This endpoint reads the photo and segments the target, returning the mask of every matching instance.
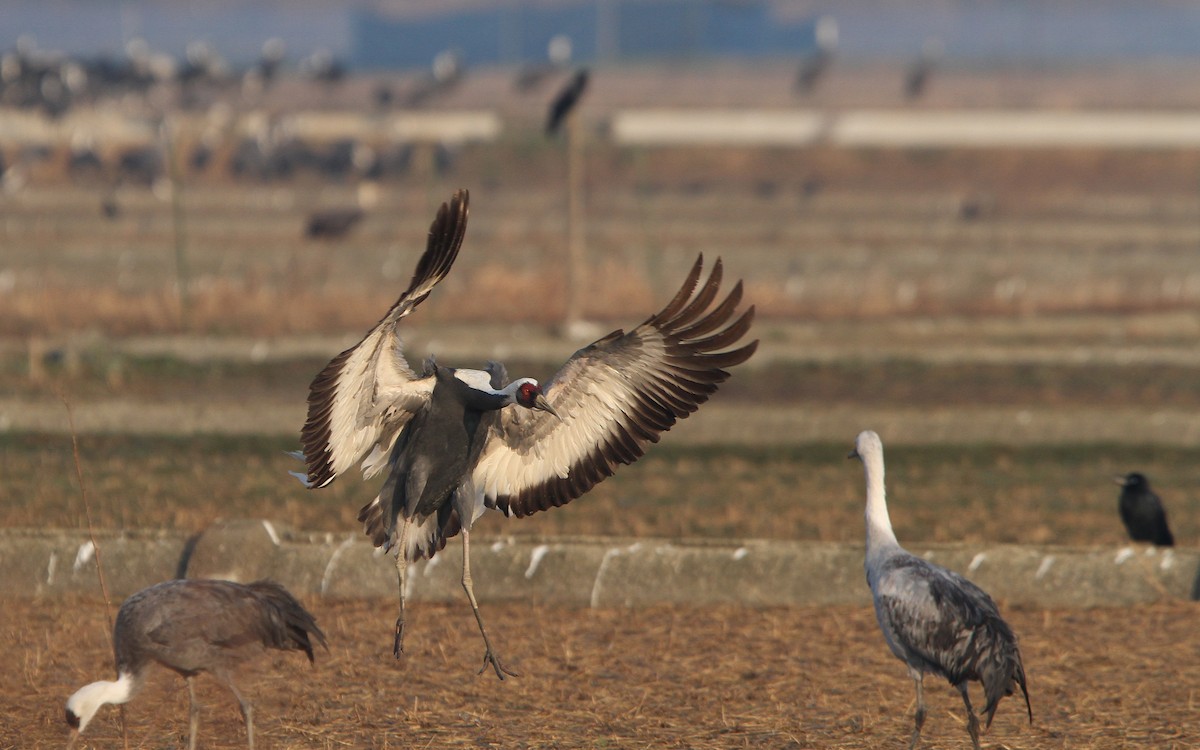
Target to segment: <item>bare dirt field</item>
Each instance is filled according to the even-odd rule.
[[[483,649],[466,603],[413,606],[405,659],[397,664],[390,655],[392,602],[310,602],[332,645],[311,670],[301,654],[264,658],[247,671],[242,683],[255,705],[259,748],[499,747],[508,748],[905,748],[911,728],[914,689],[904,667],[888,653],[869,608],[742,609],[738,608],[562,609],[536,603],[484,604],[484,613],[505,659],[523,675],[503,682],[475,673]],[[1166,603],[1133,608],[1072,611],[1010,609],[1006,614],[1020,637],[1032,696],[1034,723],[1028,726],[1020,700],[1006,698],[983,745],[990,748],[1058,749],[1189,748],[1200,742],[1195,603]],[[0,672],[10,676],[0,698],[0,748],[60,748],[68,734],[61,710],[67,696],[87,681],[110,678],[112,668],[102,604],[96,601],[9,601],[0,612],[0,634],[9,645],[0,652]],[[187,741],[187,694],[182,679],[158,669],[143,693],[126,707],[130,747],[165,749]],[[930,679],[925,693],[930,707],[923,748],[969,748],[961,700],[948,685]],[[245,747],[240,718],[234,700],[210,679],[202,678],[201,747]],[[88,748],[122,747],[116,707],[103,708],[85,736]]]
[[[1191,151],[880,149],[617,149],[595,132],[584,150],[589,287],[584,312],[601,330],[637,323],[671,295],[696,255],[720,256],[758,310],[762,349],[703,410],[644,458],[569,507],[506,526],[485,518],[479,532],[861,540],[862,473],[843,459],[856,430],[874,426],[889,440],[887,476],[900,539],[1122,545],[1112,474],[1143,469],[1164,495],[1182,544],[1200,537],[1195,471],[1200,432],[1195,343],[1200,330],[1198,155]],[[526,123],[493,145],[446,150],[442,160],[377,183],[378,203],[340,242],[304,240],[304,220],[313,209],[355,206],[359,178],[262,180],[188,174],[173,214],[170,189],[104,172],[68,181],[66,150],[18,166],[0,201],[0,527],[86,525],[60,395],[93,421],[80,437],[82,470],[98,526],[199,530],[219,517],[265,517],[344,534],[375,489],[349,475],[321,494],[304,490],[286,476],[311,375],[380,316],[407,282],[435,207],[459,186],[472,190],[472,225],[455,271],[413,318],[413,352],[505,360],[544,375],[575,347],[556,336],[565,305],[565,150]],[[524,676],[504,682],[475,674],[482,647],[466,604],[413,606],[406,660],[390,659],[391,602],[310,602],[332,645],[311,670],[301,657],[267,657],[246,675],[262,748],[502,747],[507,748],[905,748],[911,725],[912,683],[885,647],[868,608],[574,610],[532,601],[483,605],[503,655]],[[1195,748],[1200,742],[1197,604],[1182,602],[1101,611],[1010,609],[1001,604],[1022,640],[1036,719],[1030,728],[1013,699],[1004,701],[985,746],[1034,749]],[[4,601],[0,607],[0,748],[61,747],[67,737],[61,705],[79,685],[112,674],[103,606],[94,600]],[[928,106],[1193,107],[1196,76],[1175,70],[1169,86],[1106,71],[1046,80],[952,74]],[[177,748],[186,734],[186,689],[176,676],[161,672],[127,709],[130,747]],[[930,681],[926,748],[969,747],[957,694]],[[203,690],[202,747],[245,746],[235,703],[209,681]],[[762,106],[764,92],[727,79],[720,95],[704,73],[688,77],[678,102]],[[604,111],[657,99],[674,86],[668,75],[596,90]],[[844,95],[817,94],[813,106],[876,105],[893,80],[850,80]],[[88,731],[88,747],[122,747],[117,709],[107,707]],[[472,78],[449,105],[473,106],[490,80]],[[714,432],[687,442],[690,427],[712,423]],[[246,353],[213,354],[232,341]]]
[[[1134,470],[1145,471],[1164,500],[1179,545],[1194,546],[1200,537],[1200,498],[1192,471],[1200,455],[1195,449],[1122,445],[1045,446],[939,445],[889,447],[887,451],[891,515],[900,539],[909,542],[952,542],[1119,546],[1127,541],[1116,510],[1119,490],[1112,478]],[[862,541],[864,492],[861,466],[846,459],[853,437],[840,442],[771,447],[661,445],[569,505],[517,520],[488,513],[475,527],[479,539],[495,536],[590,536],[800,540],[855,543]],[[158,528],[197,534],[219,519],[266,518],[300,530],[346,535],[360,533],[357,510],[377,493],[381,478],[363,482],[354,472],[317,491],[307,490],[286,473],[298,467],[284,452],[295,445],[286,438],[84,436],[79,443],[92,520],[99,529]],[[0,509],[0,527],[86,528],[87,516],[77,484],[69,435],[0,435],[0,476],[6,477]]]

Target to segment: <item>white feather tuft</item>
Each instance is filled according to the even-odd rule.
[[[93,557],[95,553],[95,545],[89,540],[80,546],[77,552],[73,567],[75,571],[81,570]]]
[[[307,474],[294,471],[290,471],[287,473],[299,480],[305,487],[310,489],[313,488],[313,483],[309,481]]]

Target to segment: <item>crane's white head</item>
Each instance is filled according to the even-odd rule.
[[[84,686],[78,690],[68,699],[65,709],[65,718],[72,731],[71,745],[86,727],[101,706],[108,703],[118,704],[127,702],[132,696],[135,688],[134,679],[128,674],[122,673],[117,681],[97,681]]]
[[[868,430],[864,430],[856,437],[854,450],[847,457],[864,459],[872,455],[882,455],[882,442],[878,435],[874,431]]]
[[[503,391],[508,398],[508,403],[514,403],[528,409],[545,411],[561,419],[560,415],[550,404],[537,381],[531,378],[521,378],[508,385]]]
[[[866,533],[868,558],[875,557],[877,549],[885,553],[899,546],[892,528],[886,504],[884,478],[883,448],[881,439],[875,431],[867,430],[858,434],[855,443],[855,448],[847,458],[859,458],[863,463],[866,482]]]

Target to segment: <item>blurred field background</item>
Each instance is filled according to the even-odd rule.
[[[58,144],[20,172],[25,181],[0,201],[0,425],[5,427],[6,526],[81,525],[63,398],[71,404],[79,427],[85,476],[102,525],[199,528],[219,516],[276,516],[302,527],[346,531],[371,489],[350,478],[324,493],[307,493],[286,476],[311,375],[376,321],[407,282],[435,207],[459,186],[472,190],[471,229],[455,271],[411,320],[409,352],[469,365],[502,358],[512,371],[547,379],[571,351],[609,329],[637,323],[671,295],[697,253],[722,260],[756,307],[760,351],[703,411],[666,437],[664,446],[568,510],[518,524],[484,524],[481,533],[579,533],[857,539],[860,535],[860,471],[840,460],[857,430],[877,428],[886,441],[901,538],[1089,544],[1120,542],[1112,475],[1142,469],[1165,495],[1182,544],[1193,538],[1196,480],[1189,471],[1200,445],[1200,391],[1195,384],[1200,276],[1193,263],[1200,236],[1197,151],[1184,149],[1025,148],[857,149],[836,147],[628,146],[608,139],[603,124],[642,87],[661,97],[666,73],[598,71],[574,132],[582,161],[586,284],[581,306],[589,330],[566,330],[567,146],[538,132],[544,97],[500,95],[500,74],[447,95],[448,111],[479,99],[511,114],[497,140],[448,148],[416,143],[405,168],[380,179],[301,167],[285,179],[186,167],[184,145],[170,152],[184,162],[174,183],[162,176],[140,182],[116,167],[72,169],[70,144]],[[982,108],[979,91],[1024,91],[1021,100],[1049,104],[1057,91],[1091,91],[1101,83],[1077,72],[1022,81],[974,70],[938,90],[937,106]],[[307,238],[304,227],[314,210],[354,208],[365,191],[374,198],[359,224],[337,239]],[[786,81],[785,69],[731,69],[713,77],[717,102]],[[821,91],[820,107],[850,106],[892,73],[860,67]],[[368,107],[366,83],[350,80],[337,105]],[[332,104],[297,80],[295,101],[328,112]],[[1118,88],[1114,106],[1142,107],[1147,88]],[[1148,82],[1176,81],[1170,70],[1134,69]],[[196,116],[180,114],[181,134]]]
[[[641,459],[566,508],[515,521],[484,517],[475,535],[592,535],[861,541],[862,466],[845,458],[857,431],[873,427],[885,439],[892,518],[901,541],[1125,546],[1113,476],[1142,470],[1164,498],[1179,545],[1193,547],[1199,534],[1200,386],[1200,147],[1090,141],[1064,145],[844,145],[827,134],[780,143],[628,143],[613,125],[628,111],[800,114],[830,129],[854,113],[997,115],[1001,113],[1112,116],[1149,135],[1159,116],[1191,115],[1200,96],[1193,54],[1047,58],[1036,53],[1094,38],[1098,16],[1139,20],[1114,4],[1062,3],[1045,11],[1073,33],[1016,38],[1014,56],[973,54],[959,38],[919,96],[905,95],[902,54],[863,55],[856,19],[926,17],[866,3],[842,3],[847,50],[809,91],[796,91],[797,69],[811,52],[766,60],[601,61],[566,135],[544,137],[545,110],[564,72],[539,89],[516,90],[517,63],[479,65],[420,103],[410,98],[432,79],[427,69],[351,70],[337,81],[291,66],[268,87],[153,85],[147,94],[54,108],[13,104],[6,78],[0,120],[0,528],[85,527],[84,492],[97,527],[201,530],[218,519],[259,517],[336,535],[357,536],[356,512],[378,488],[351,475],[312,493],[289,477],[311,376],[374,323],[407,285],[435,208],[459,187],[471,190],[471,224],[455,269],[409,321],[409,356],[471,366],[501,358],[511,373],[547,379],[574,350],[616,326],[634,326],[671,297],[698,252],[744,283],[761,347],[712,400]],[[311,602],[334,647],[315,670],[281,659],[252,688],[265,747],[901,747],[911,727],[911,682],[882,645],[870,612],[859,608],[572,610],[541,602],[486,604],[507,655],[528,677],[499,684],[471,674],[477,655],[465,604],[415,606],[411,656],[396,664],[387,656],[392,602]],[[1002,604],[1024,645],[1037,722],[1027,729],[1013,702],[1003,704],[988,746],[1043,748],[1195,747],[1193,604],[1184,602],[1093,612],[1036,611]],[[17,644],[0,665],[20,683],[4,700],[0,747],[62,746],[61,700],[109,667],[98,602],[5,601],[0,634]],[[134,747],[160,747],[185,732],[182,683],[162,675],[129,710]],[[927,748],[965,746],[958,696],[930,679]],[[225,694],[205,692],[201,743],[239,747],[240,722]],[[582,210],[583,294],[568,300],[570,196]],[[338,237],[309,236],[315,215],[358,211],[362,217]],[[1139,8],[1152,14],[1186,36],[1191,10],[1163,1]],[[96,747],[120,742],[114,709],[91,729]],[[494,128],[487,137],[449,135],[466,121]],[[285,5],[300,20],[338,3]],[[815,5],[781,2],[787,12],[816,20]],[[81,492],[71,445],[74,424],[84,485]],[[1004,135],[999,116],[984,130]]]

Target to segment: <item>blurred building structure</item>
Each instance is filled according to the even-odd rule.
[[[439,50],[460,49],[469,66],[512,65],[543,58],[549,39],[563,33],[572,38],[575,61],[586,64],[695,61],[716,58],[774,58],[800,56],[815,45],[815,20],[825,14],[838,18],[840,61],[909,60],[932,35],[943,41],[945,60],[989,65],[1007,61],[1041,64],[1095,62],[1109,59],[1200,58],[1200,4],[1167,0],[914,0],[902,3],[873,0],[435,0],[90,0],[7,0],[0,49],[12,48],[21,35],[32,35],[41,47],[76,55],[114,54],[133,38],[143,37],[155,48],[181,57],[190,42],[207,41],[233,63],[248,64],[259,56],[264,39],[279,37],[296,56],[327,48],[357,69],[426,68]]]

